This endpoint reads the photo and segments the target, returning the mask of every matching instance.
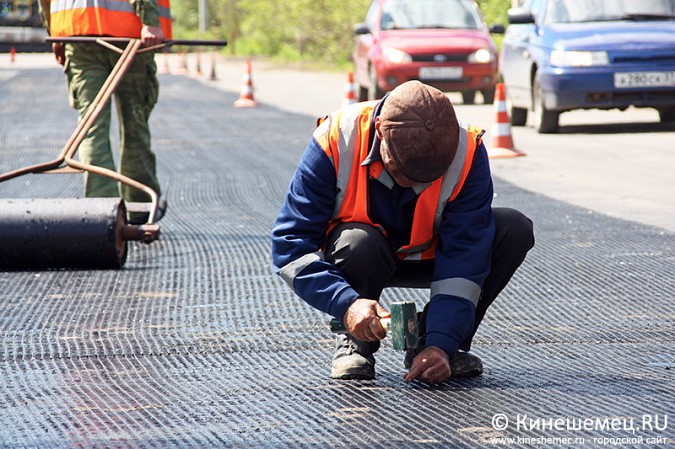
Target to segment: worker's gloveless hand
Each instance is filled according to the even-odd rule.
[[[385,309],[375,300],[363,298],[359,298],[348,308],[343,318],[343,323],[350,334],[357,339],[364,341],[377,341],[386,338],[386,333],[380,322],[380,318],[390,318],[390,313]]]
[[[417,378],[425,382],[433,384],[438,384],[448,380],[451,376],[451,371],[449,358],[446,352],[439,348],[434,346],[427,347],[414,358],[412,365],[409,371],[404,377],[405,382],[410,382]]]
[[[164,42],[164,35],[161,27],[155,26],[143,26],[141,32],[141,42],[143,47],[147,47],[151,46],[158,45]]]
[[[60,43],[55,42],[53,43],[52,44],[52,50],[55,56],[56,61],[61,65],[64,65],[65,61],[65,49],[64,45]]]

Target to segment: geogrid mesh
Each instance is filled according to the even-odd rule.
[[[133,244],[124,270],[17,272],[0,274],[0,370],[4,386],[0,398],[0,447],[147,447],[438,448],[491,446],[493,437],[567,437],[591,439],[601,437],[674,437],[673,427],[658,431],[513,428],[517,417],[642,420],[643,415],[662,417],[672,413],[675,396],[673,377],[675,327],[673,234],[607,217],[549,199],[496,180],[496,205],[515,207],[534,219],[537,245],[490,311],[475,340],[474,349],[486,365],[482,378],[450,381],[438,387],[403,383],[402,355],[386,340],[377,357],[378,378],[373,381],[335,382],[327,378],[333,342],[325,317],[297,299],[271,270],[269,233],[291,175],[314,126],[314,118],[286,113],[263,105],[253,109],[233,109],[235,97],[186,78],[165,76],[152,125],[160,176],[170,205],[160,240],[151,245]],[[62,74],[57,70],[33,70],[0,85],[0,95],[9,106],[0,110],[0,170],[5,171],[54,157],[74,127],[75,115],[67,106]],[[0,197],[81,197],[79,175],[27,176],[0,184]],[[413,300],[422,308],[427,291],[394,289],[386,291],[382,301]],[[491,420],[502,413],[512,421],[510,428],[496,431]],[[36,90],[43,96],[39,108],[33,103]]]

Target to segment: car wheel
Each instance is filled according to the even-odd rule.
[[[462,94],[462,99],[464,104],[468,105],[470,104],[474,104],[475,96],[476,92],[475,90],[471,90],[469,91],[463,91]]]
[[[370,76],[369,75],[370,82],[367,96],[369,100],[375,100],[383,98],[384,92],[379,87],[377,81],[377,75],[373,66],[371,65],[369,70]]]
[[[521,108],[510,107],[509,112],[511,126],[526,126],[528,112],[527,109]]]
[[[538,73],[534,76],[533,97],[534,126],[538,133],[556,133],[559,128],[559,112],[551,111],[546,109],[544,103],[543,94]]]
[[[485,90],[481,90],[481,93],[483,97],[483,100],[484,104],[494,104],[495,88]]]
[[[665,123],[674,122],[675,122],[675,107],[668,107],[663,109],[659,109],[659,113],[660,121]]]
[[[528,110],[525,108],[518,108],[513,106],[511,99],[505,85],[504,89],[505,93],[505,100],[507,112],[509,116],[511,125],[514,126],[525,126],[527,121]]]
[[[358,85],[358,101],[360,102],[369,100],[368,99],[368,89],[360,85]]]

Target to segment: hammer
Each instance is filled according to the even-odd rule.
[[[385,318],[380,321],[386,333],[391,330],[393,348],[397,350],[405,350],[414,348],[417,343],[418,337],[418,328],[417,315],[415,303],[411,302],[395,302],[391,304],[391,318]],[[332,332],[339,334],[349,333],[341,320],[333,319],[330,323],[330,328]]]

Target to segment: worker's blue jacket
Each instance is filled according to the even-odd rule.
[[[473,330],[476,305],[480,297],[483,283],[489,272],[491,249],[494,236],[494,221],[491,209],[493,190],[487,153],[478,134],[473,161],[460,189],[441,210],[435,245],[435,262],[431,288],[431,300],[426,322],[426,345],[439,347],[452,357],[460,344]],[[316,133],[308,145],[291,182],[287,196],[272,232],[272,252],[275,269],[289,284],[297,295],[314,307],[341,320],[348,307],[360,296],[349,284],[335,266],[324,261],[322,251],[327,232],[335,220],[336,206],[341,189],[333,160],[319,142]],[[411,238],[411,227],[418,197],[431,184],[422,184],[407,188],[398,186],[384,170],[380,176],[368,178],[368,213],[373,222],[380,226],[395,250],[408,244]],[[379,140],[374,131],[374,121],[385,99],[377,105],[362,103],[349,108],[371,108],[370,127],[368,149],[361,165],[379,163]]]

